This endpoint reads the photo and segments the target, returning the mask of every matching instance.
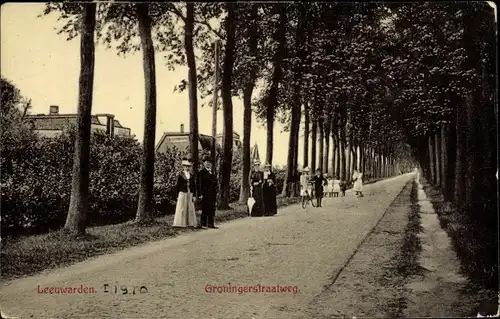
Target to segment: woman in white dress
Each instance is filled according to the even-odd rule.
[[[193,175],[190,171],[192,164],[185,158],[182,159],[183,171],[178,174],[177,181],[177,190],[178,196],[173,224],[173,227],[197,227],[197,218],[196,218],[194,202],[196,197],[196,190],[195,179]]]
[[[353,187],[354,192],[355,190],[355,195],[357,195],[359,197],[364,197],[362,191],[362,173],[357,171],[358,170],[354,170],[353,177],[354,184]]]
[[[300,196],[304,199],[307,194],[311,195],[311,186],[309,183],[309,173],[310,171],[308,167],[305,167],[302,171],[302,173],[300,177]]]

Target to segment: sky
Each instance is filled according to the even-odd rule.
[[[80,66],[79,37],[67,42],[65,35],[58,35],[55,27],[58,26],[56,13],[42,18],[36,18],[43,10],[45,4],[33,3],[8,3],[1,6],[1,75],[11,81],[20,90],[22,95],[32,99],[32,114],[49,113],[49,105],[59,105],[59,113],[77,113],[78,81]],[[124,127],[129,127],[142,144],[144,119],[144,78],[142,66],[142,51],[119,58],[114,50],[107,50],[101,45],[97,45],[95,55],[95,74],[92,113],[111,113]],[[181,94],[173,92],[174,86],[187,76],[187,68],[181,66],[174,71],[168,71],[162,53],[157,53],[156,58],[157,106],[156,143],[165,131],[179,131],[181,123],[189,129],[189,104],[187,92]],[[273,165],[286,165],[289,132],[282,132],[282,127],[276,122],[274,141]],[[258,144],[262,161],[266,153],[266,129],[253,115],[252,124],[251,145]],[[210,135],[212,131],[212,108],[202,107],[200,102],[198,113],[200,133]],[[233,101],[234,131],[243,136],[243,101],[236,97]],[[223,112],[218,110],[218,133],[222,132]]]

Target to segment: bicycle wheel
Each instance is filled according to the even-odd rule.
[[[304,210],[307,206],[308,201],[306,196],[303,196],[302,199],[302,207]]]
[[[315,198],[314,197],[310,197],[309,200],[311,201],[311,205],[314,207],[316,207],[316,205],[314,201]]]

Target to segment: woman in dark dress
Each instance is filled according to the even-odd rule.
[[[314,187],[315,191],[315,196],[317,200],[317,206],[315,207],[322,207],[321,204],[323,196],[323,194],[324,186],[327,185],[327,181],[321,173],[321,169],[316,169],[316,174],[313,178]]]
[[[252,197],[254,198],[255,202],[250,213],[252,217],[256,216],[258,217],[263,216],[265,211],[264,208],[263,187],[264,178],[263,174],[260,170],[260,161],[254,161],[254,171],[252,175],[251,182]]]
[[[273,216],[277,214],[276,188],[276,181],[275,174],[271,170],[271,165],[267,162],[264,167],[263,180],[264,181],[263,186],[263,196],[264,202],[265,216]]]

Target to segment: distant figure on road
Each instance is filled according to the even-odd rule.
[[[195,212],[194,202],[196,194],[196,184],[194,176],[190,171],[192,164],[187,158],[183,158],[182,163],[183,171],[178,174],[176,187],[178,195],[175,214],[173,223],[173,227],[197,227],[197,220]]]
[[[341,181],[335,176],[333,180],[333,191],[332,189],[333,195],[334,197],[338,197],[341,190],[340,187],[340,183]]]
[[[254,172],[251,179],[251,192],[253,199],[254,197],[255,202],[250,213],[251,216],[263,216],[264,212],[265,212],[264,207],[263,188],[264,176],[260,169],[260,161],[256,160],[254,163]]]
[[[217,191],[217,178],[214,173],[212,169],[212,159],[208,156],[204,156],[203,161],[204,167],[200,171],[197,177],[198,195],[201,201],[202,211],[201,216],[200,227],[206,227],[214,229],[218,229],[217,228],[214,223],[216,207]]]
[[[345,196],[345,192],[347,189],[347,181],[342,179],[340,182],[340,190],[343,198]]]
[[[333,197],[333,179],[331,175],[327,175],[326,178],[327,178],[327,182],[326,191],[329,197]]]
[[[362,175],[364,175],[356,170],[354,170],[353,177],[354,184],[353,187],[356,196],[357,195],[359,197],[364,197],[362,191]]]
[[[316,175],[313,178],[314,187],[315,191],[315,196],[317,200],[317,206],[315,207],[321,207],[322,200],[323,196],[323,191],[324,187],[327,183],[327,181],[320,171],[322,170],[318,168],[316,171]]]
[[[277,214],[276,186],[276,179],[275,175],[271,170],[271,165],[267,162],[264,167],[263,178],[263,189],[264,211],[264,216],[273,216]]]

